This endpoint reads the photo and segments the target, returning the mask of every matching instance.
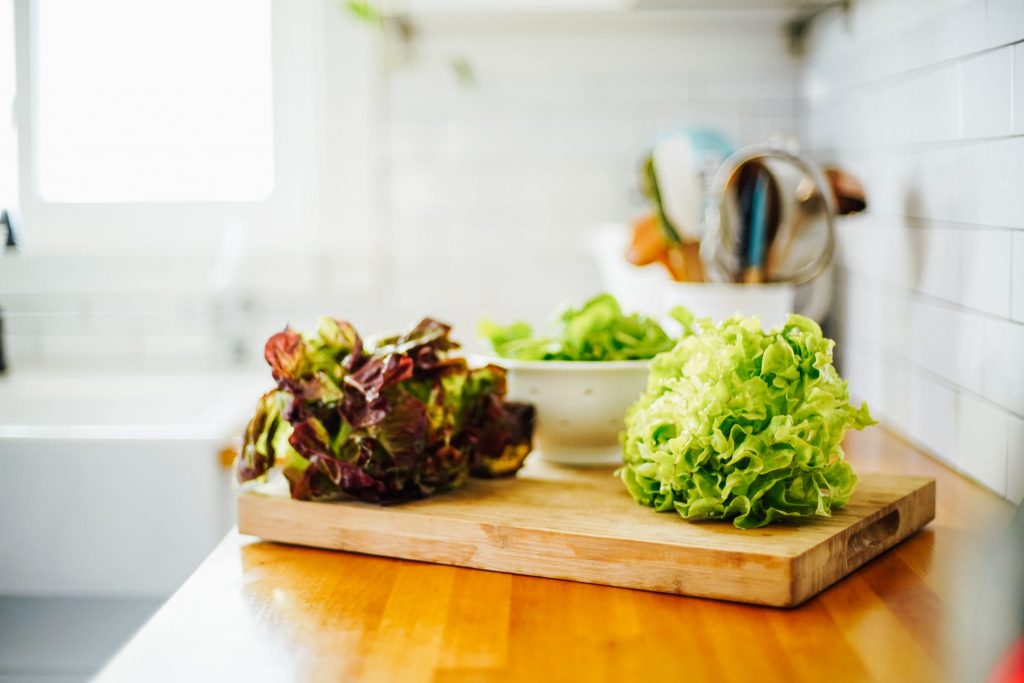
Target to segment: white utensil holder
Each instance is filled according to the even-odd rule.
[[[758,316],[765,328],[780,324],[790,313],[799,313],[821,321],[828,312],[831,295],[831,268],[810,282],[799,286],[788,283],[747,284],[716,282],[698,283],[674,282],[665,270],[657,264],[639,267],[626,261],[629,231],[627,225],[613,224],[595,230],[591,245],[597,264],[603,288],[617,298],[626,311],[637,311],[661,320],[673,306],[683,305],[699,317],[709,317],[717,322],[738,313],[748,316]]]
[[[699,317],[709,317],[717,322],[739,313],[745,316],[758,316],[766,329],[781,323],[795,310],[796,287],[787,283],[755,284],[723,283],[693,283],[675,282],[670,280],[662,283],[659,288],[663,314],[676,306],[684,306]]]

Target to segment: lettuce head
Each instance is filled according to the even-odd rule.
[[[292,497],[308,501],[352,498],[381,503],[396,503],[456,488],[469,476],[494,477],[514,475],[531,449],[534,418],[533,405],[506,401],[506,370],[492,365],[471,369],[464,358],[453,353],[459,345],[449,337],[450,327],[428,317],[403,333],[365,342],[350,323],[325,316],[315,332],[304,334],[288,328],[272,336],[265,345],[265,356],[277,386],[262,397],[247,428],[235,469],[239,482],[264,480],[272,469],[280,470],[288,481]]]
[[[618,472],[635,501],[659,511],[674,510],[687,520],[730,519],[738,529],[757,528],[786,517],[830,516],[832,508],[846,504],[858,479],[844,459],[841,444],[845,431],[874,424],[866,405],[856,408],[850,404],[847,384],[832,365],[833,341],[823,337],[820,327],[808,318],[792,314],[785,324],[765,332],[757,318],[732,317],[716,326],[708,321],[697,322],[695,332],[653,360],[647,390],[628,412],[623,436],[625,465]]]

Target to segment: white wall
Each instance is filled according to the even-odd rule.
[[[1019,0],[859,0],[848,18],[833,17],[816,27],[803,78],[804,136],[821,160],[838,162],[864,180],[869,198],[869,212],[842,221],[835,326],[844,370],[854,391],[887,423],[985,485],[1017,502],[1024,496],[1024,200],[1024,3]]]
[[[798,62],[787,54],[780,28],[784,15],[776,12],[707,12],[493,15],[418,19],[413,63],[393,70],[387,87],[386,230],[393,248],[394,303],[406,318],[430,310],[459,324],[466,338],[479,314],[543,320],[561,300],[592,294],[600,285],[586,245],[587,229],[601,222],[632,219],[646,210],[637,191],[637,172],[642,150],[660,131],[682,124],[714,126],[736,146],[766,139],[774,131],[796,129]],[[476,87],[460,87],[448,64],[452,58],[466,58],[475,73]]]

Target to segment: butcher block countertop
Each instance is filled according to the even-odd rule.
[[[849,436],[845,444],[849,460],[857,470],[923,475],[937,479],[937,516],[928,527],[796,609],[789,610],[265,543],[233,532],[229,534],[185,584],[100,673],[100,681],[350,681],[690,681],[956,681],[958,638],[970,617],[980,577],[964,565],[988,539],[1008,525],[1015,508],[877,426]]]

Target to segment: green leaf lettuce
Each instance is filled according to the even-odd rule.
[[[555,332],[550,336],[534,336],[531,326],[523,322],[501,325],[485,319],[478,322],[478,335],[489,342],[497,355],[503,358],[526,360],[606,361],[648,359],[673,347],[675,340],[667,334],[658,322],[644,315],[624,313],[616,299],[608,294],[599,294],[578,307],[567,307],[559,315]],[[691,318],[683,309],[678,309],[671,314],[686,328]]]
[[[858,409],[850,405],[847,383],[841,379],[832,363],[833,342],[825,338],[816,322],[794,314],[781,326],[765,332],[756,318],[733,317],[716,326],[707,321],[692,322],[695,333],[683,339],[673,350],[660,354],[652,362],[648,389],[627,413],[624,440],[625,464],[619,474],[634,499],[659,511],[675,510],[686,519],[732,519],[737,528],[757,528],[784,517],[830,516],[832,508],[846,504],[858,479],[844,459],[840,443],[846,430],[874,424],[865,404]]]

